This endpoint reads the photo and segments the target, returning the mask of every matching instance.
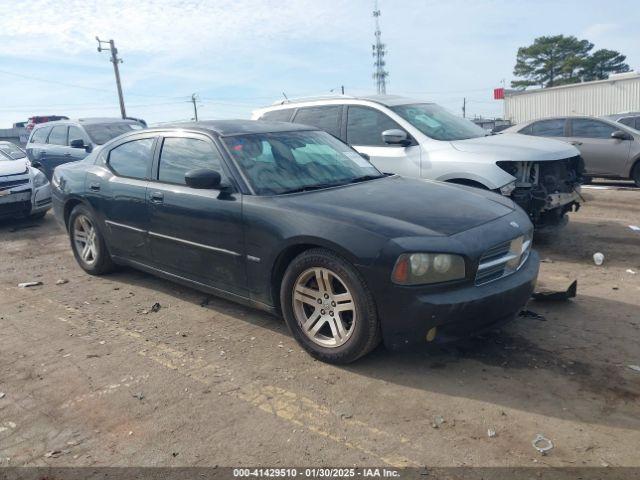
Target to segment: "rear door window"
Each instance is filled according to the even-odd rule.
[[[164,139],[160,157],[158,176],[158,181],[185,185],[185,172],[198,169],[210,169],[218,171],[222,177],[223,173],[221,164],[222,160],[217,150],[210,142],[195,138],[179,137],[174,138],[168,137]]]
[[[561,137],[565,136],[565,127],[566,119],[554,119],[552,120],[547,120],[536,122],[531,125],[531,133],[527,133],[535,136],[554,137]]]
[[[292,112],[293,114],[293,109],[283,109],[279,110],[276,110],[264,113],[260,118],[260,120],[271,121],[278,121],[289,122],[291,118]]]
[[[612,133],[617,130],[612,126],[606,123],[590,119],[572,119],[572,137],[605,139],[610,139]]]
[[[47,141],[48,144],[66,146],[67,144],[67,133],[68,127],[65,125],[59,125],[54,127],[53,127]]]
[[[636,128],[634,127],[635,123],[635,119],[632,117],[628,117],[626,118],[620,119],[619,122],[623,124],[631,127],[632,128]]]
[[[309,125],[316,127],[327,132],[336,137],[340,137],[340,128],[342,112],[342,105],[331,105],[333,106],[310,107],[300,108],[297,112],[294,119],[295,123]]]
[[[348,110],[347,129],[347,143],[351,145],[360,146],[387,146],[382,139],[382,132],[391,129],[404,129],[382,112],[371,108],[356,106],[350,106]]]
[[[108,161],[110,168],[119,176],[141,179],[147,179],[153,157],[153,149],[155,137],[135,140],[119,145],[110,151]]]

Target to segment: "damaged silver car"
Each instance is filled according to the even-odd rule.
[[[537,229],[554,228],[566,224],[568,212],[579,209],[583,165],[579,151],[574,147],[562,142],[516,134],[492,135],[468,120],[455,116],[436,104],[392,95],[357,97],[343,95],[323,98],[288,100],[253,112],[253,119],[284,121],[311,125],[322,129],[349,144],[360,153],[366,155],[379,170],[404,176],[426,178],[492,190],[511,198],[526,211]]]

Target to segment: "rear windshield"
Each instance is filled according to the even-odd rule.
[[[123,123],[93,124],[84,125],[84,127],[94,144],[101,145],[118,136],[131,131],[144,128],[141,125],[132,123]]]
[[[26,158],[26,153],[16,146],[11,144],[0,144],[0,151],[5,155],[11,159],[16,160]],[[2,158],[0,155],[0,161]]]

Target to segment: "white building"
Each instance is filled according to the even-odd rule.
[[[547,88],[521,91],[511,90],[505,91],[504,106],[504,118],[510,120],[515,124],[525,121],[548,117],[559,116],[582,115],[598,116],[614,114],[631,111],[640,111],[640,74],[633,72],[611,75],[609,79]]]

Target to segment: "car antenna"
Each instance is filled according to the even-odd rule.
[[[282,103],[288,102],[287,103],[290,101],[289,100],[285,92],[282,92],[283,97],[284,95],[285,100],[286,101]]]

